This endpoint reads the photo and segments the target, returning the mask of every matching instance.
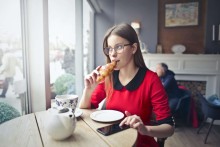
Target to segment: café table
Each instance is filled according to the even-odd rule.
[[[75,132],[74,130],[73,135],[66,139],[61,141],[54,140],[48,135],[45,129],[45,121],[47,117],[47,111],[42,111],[33,113],[19,117],[6,122],[0,125],[0,147],[51,147],[80,146],[85,147],[83,146],[107,147],[112,146],[116,147],[127,146],[132,146],[136,140],[137,132],[136,130],[131,128],[118,133],[107,136],[101,134],[96,131],[97,127],[98,128],[112,123],[102,123],[94,121],[89,117],[91,113],[99,110],[93,109],[95,110],[82,109],[83,113],[80,117],[77,118],[77,122]]]
[[[3,123],[4,124],[0,124],[0,147],[43,147],[40,134],[38,128],[34,113],[26,115],[24,115]]]
[[[95,111],[98,111],[95,109],[83,109],[83,115],[81,117],[85,123],[86,122],[97,134],[98,135],[104,140],[111,146],[116,147],[123,147],[132,146],[135,142],[137,136],[137,132],[136,130],[131,128],[127,130],[107,136],[105,136],[97,132],[96,129],[100,127],[106,126],[113,123],[103,123],[94,121],[90,118],[90,114]],[[114,123],[116,123],[115,121]]]

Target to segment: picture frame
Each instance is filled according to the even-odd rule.
[[[171,27],[188,26],[194,26],[198,25],[199,19],[199,2],[189,2],[185,3],[181,3],[165,4],[165,27]]]

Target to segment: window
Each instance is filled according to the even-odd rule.
[[[48,0],[49,24],[49,32],[50,64],[50,79],[52,95],[52,100],[58,94],[81,94],[82,90],[83,80],[83,76],[88,74],[92,70],[93,66],[93,16],[94,14],[87,1],[85,0],[82,1],[78,0]],[[76,34],[83,34],[81,39],[81,35]],[[82,42],[82,44],[78,43]]]
[[[56,94],[71,94],[75,93],[75,37],[75,4],[74,0],[50,0],[48,1],[49,29],[49,47],[50,53],[49,51],[50,57],[50,78],[51,88],[53,93],[52,97],[53,99]]]
[[[0,48],[12,52],[13,55],[18,58],[21,64],[22,70],[17,67],[14,77],[14,82],[9,87],[5,98],[0,98],[0,102],[4,101],[17,108],[22,114],[44,110],[49,107],[48,106],[50,99],[48,91],[52,91],[55,96],[54,85],[58,79],[64,75],[64,79],[61,78],[61,82],[57,82],[59,92],[63,92],[62,88],[65,80],[71,77],[71,81],[69,84],[66,93],[75,93],[80,95],[83,89],[83,76],[89,73],[93,68],[93,20],[94,14],[87,2],[87,0],[40,0],[36,1],[16,0],[9,0],[5,1],[0,1]],[[19,89],[21,93],[14,93],[16,85],[18,88],[23,87],[23,90]],[[2,81],[4,81],[4,77],[0,81],[0,86]],[[80,32],[80,35],[75,35]],[[0,92],[3,90],[0,88]]]
[[[20,0],[9,0],[5,1],[0,1],[0,21],[1,19],[0,26],[0,69],[0,90],[1,94],[0,98],[0,102],[4,102],[9,104],[17,109],[21,114],[25,114],[25,109],[26,98],[24,92],[25,94],[26,89],[24,77],[24,72],[23,72],[25,67],[23,63],[24,63],[22,43],[21,36],[21,21]]]
[[[94,55],[94,31],[94,12],[90,6],[87,1],[84,0],[83,3],[83,54],[84,72],[84,76],[88,74],[93,70],[94,66],[94,59],[93,61]]]

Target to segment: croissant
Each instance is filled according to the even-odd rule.
[[[96,81],[99,82],[103,81],[105,78],[106,77],[109,75],[110,75],[110,74],[114,69],[116,65],[116,61],[114,61],[112,62],[107,64],[103,66],[99,69],[99,74],[101,75],[98,76]]]

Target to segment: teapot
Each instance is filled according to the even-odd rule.
[[[67,138],[72,135],[75,129],[76,125],[76,118],[71,109],[69,108],[59,108],[54,107],[47,110],[47,115],[45,123],[45,129],[47,132],[53,139],[58,140],[62,140]]]

